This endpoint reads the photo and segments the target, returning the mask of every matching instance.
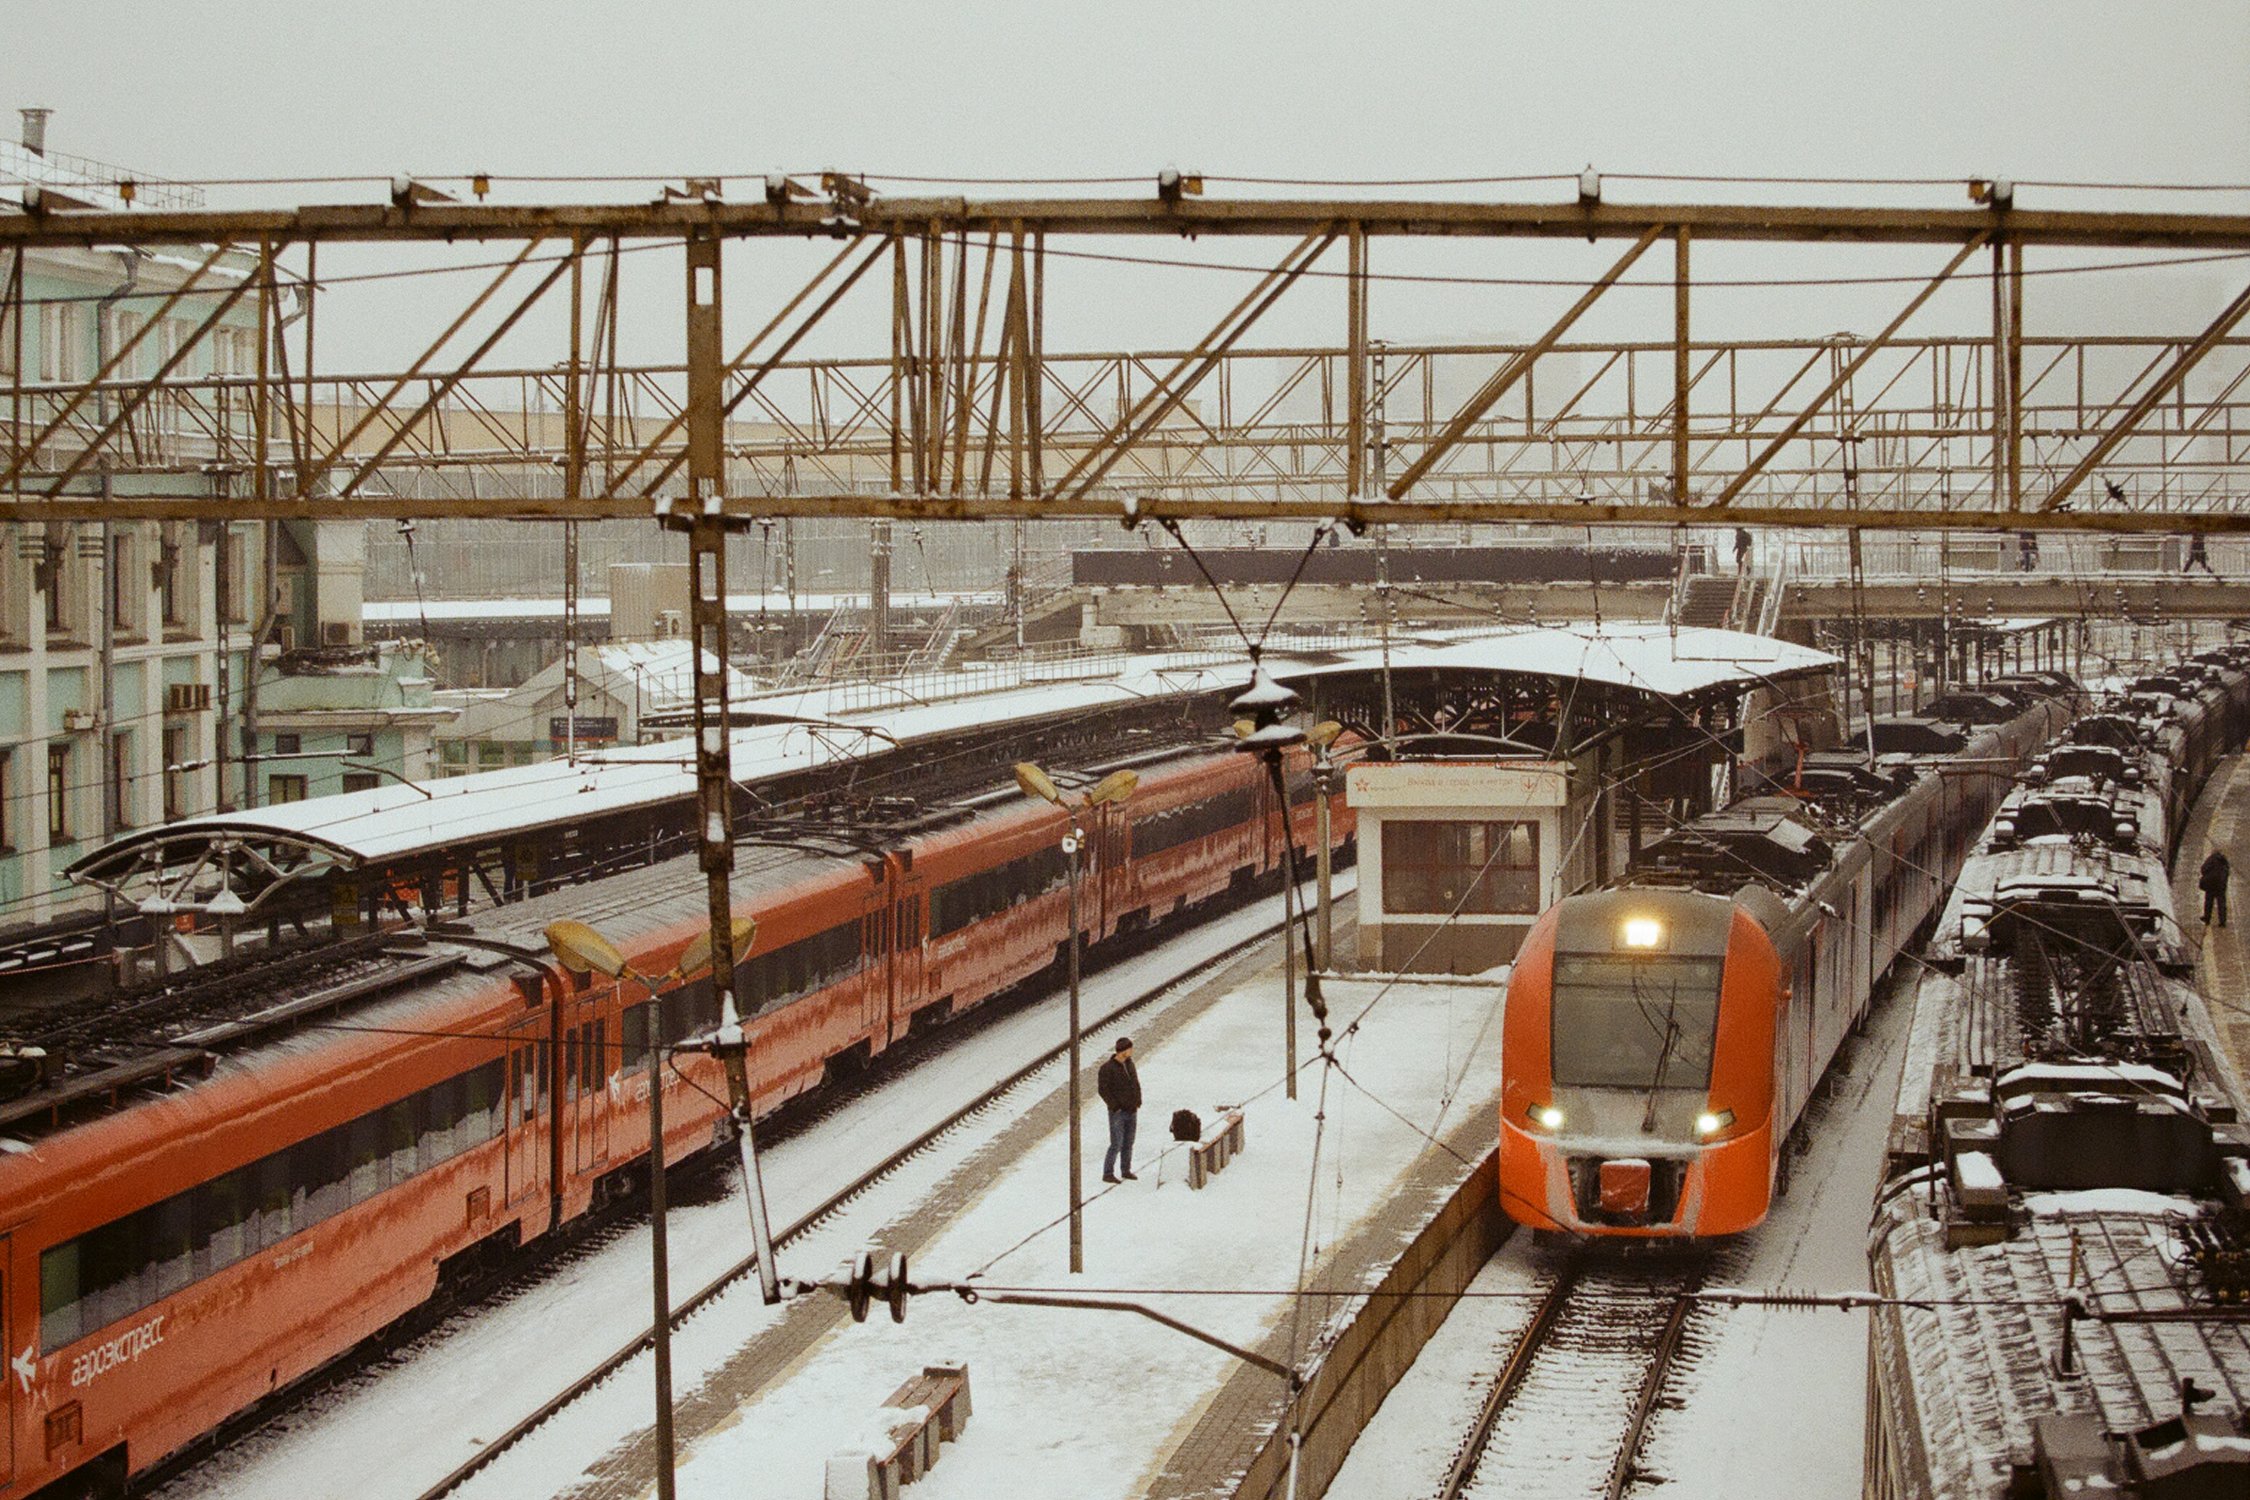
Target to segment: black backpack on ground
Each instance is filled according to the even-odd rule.
[[[1193,1142],[1200,1139],[1201,1125],[1199,1116],[1191,1110],[1183,1108],[1175,1111],[1171,1117],[1170,1126],[1171,1137],[1176,1141]]]

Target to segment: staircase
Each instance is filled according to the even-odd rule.
[[[1725,628],[1733,615],[1738,581],[1733,575],[1711,574],[1692,574],[1683,579],[1683,587],[1675,593],[1673,604],[1673,623],[1683,626]]]

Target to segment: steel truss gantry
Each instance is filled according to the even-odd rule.
[[[1967,210],[1661,205],[1311,201],[887,198],[833,176],[818,188],[777,180],[763,202],[729,203],[699,191],[642,204],[460,205],[405,190],[391,204],[196,211],[51,210],[0,217],[0,347],[11,348],[0,520],[666,516],[677,523],[846,514],[916,518],[1108,517],[1843,525],[1847,527],[2250,531],[2245,289],[2205,326],[2106,338],[2029,338],[2021,327],[2026,250],[2181,252],[2217,258],[2250,250],[2250,216],[2021,210],[2005,199]],[[1376,240],[1426,237],[1618,241],[1617,257],[1524,345],[1404,345],[1371,336],[1368,308]],[[1200,340],[1160,354],[1049,348],[1050,265],[1078,241],[1130,237],[1276,239],[1288,246]],[[1929,246],[1933,261],[1876,334],[1744,341],[1695,338],[1695,245],[1718,243]],[[503,251],[472,297],[431,318],[432,336],[406,369],[374,374],[322,369],[323,245],[494,242]],[[85,381],[27,383],[25,253],[57,247],[188,250],[195,269]],[[662,364],[622,360],[620,256],[652,250],[689,265],[689,308],[718,307],[721,275],[742,283],[759,242],[836,239],[836,252],[731,351],[714,315],[684,325],[714,351]],[[1637,267],[1670,251],[1669,337],[1572,341],[1572,329]],[[1341,279],[1345,325],[1333,345],[1253,346],[1247,335],[1308,277]],[[856,357],[806,357],[799,349],[842,301],[888,297],[889,349]],[[1949,280],[1989,280],[1991,325],[1972,334],[1911,333],[1911,320]],[[194,376],[192,352],[245,303],[259,327],[254,370]],[[162,320],[171,328],[158,361],[143,347]]]

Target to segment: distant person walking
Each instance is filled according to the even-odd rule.
[[[2190,535],[2186,560],[2183,566],[2183,575],[2194,570],[2199,564],[2206,573],[2215,578],[2218,576],[2208,557],[2206,537],[2200,533]]]
[[[2214,848],[2201,867],[2198,884],[2204,899],[2202,918],[2206,925],[2226,926],[2227,904],[2228,886],[2231,875],[2231,864],[2223,852]]]
[[[1747,572],[1749,568],[1753,550],[1753,539],[1751,533],[1745,528],[1737,527],[1734,533],[1733,544],[1735,565],[1738,573]]]
[[[1137,1129],[1137,1118],[1142,1102],[1142,1090],[1133,1059],[1133,1045],[1129,1037],[1117,1038],[1112,1058],[1099,1067],[1096,1090],[1109,1110],[1109,1147],[1104,1159],[1102,1180],[1106,1183],[1138,1179],[1131,1169],[1131,1153]]]
[[[2018,535],[2019,555],[2019,571],[2030,572],[2036,568],[2039,556],[2039,543],[2035,533],[2026,531]]]

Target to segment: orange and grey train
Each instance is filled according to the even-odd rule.
[[[1879,980],[1932,914],[2019,767],[2069,719],[2069,696],[2026,693],[2011,718],[1980,726],[1923,724],[1897,738],[1921,753],[1809,755],[1784,784],[1763,788],[1648,845],[1620,883],[1560,900],[1527,933],[1508,981],[1503,1028],[1498,1168],[1503,1210],[1534,1230],[1600,1237],[1679,1240],[1727,1235],[1758,1225],[1787,1181],[1787,1164],[1805,1105],[1847,1035],[1863,1021]]]

